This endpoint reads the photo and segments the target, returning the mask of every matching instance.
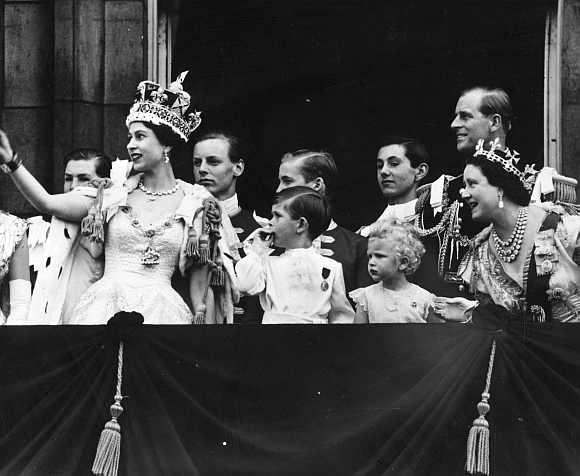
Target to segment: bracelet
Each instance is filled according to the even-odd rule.
[[[11,173],[18,169],[22,164],[22,160],[19,158],[18,154],[14,152],[12,156],[12,160],[2,165],[2,171],[5,173]]]

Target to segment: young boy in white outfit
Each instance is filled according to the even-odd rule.
[[[313,189],[303,186],[287,188],[277,193],[272,208],[272,218],[268,227],[256,230],[248,239],[247,255],[236,266],[240,291],[250,295],[258,295],[264,311],[263,324],[307,324],[352,323],[354,319],[354,312],[346,296],[342,267],[340,263],[316,252],[312,246],[312,240],[326,230],[330,221],[329,207],[325,198]],[[269,256],[272,245],[285,248],[285,252],[278,256]]]

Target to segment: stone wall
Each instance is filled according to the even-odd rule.
[[[101,149],[114,157],[125,155],[126,133],[124,120],[138,83],[145,76],[146,16],[144,0],[40,0],[36,1],[1,1],[2,49],[0,60],[2,64],[0,118],[2,127],[10,136],[14,146],[32,173],[50,190],[56,192],[62,190],[63,155],[75,148],[86,147]],[[0,177],[0,207],[21,214],[31,214],[35,211],[21,198],[8,178]]]

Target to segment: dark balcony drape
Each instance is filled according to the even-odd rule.
[[[491,388],[491,469],[493,475],[578,475],[580,459],[580,327],[573,325],[528,326],[524,329],[493,331],[458,325],[371,325],[363,326],[260,326],[141,327],[125,337],[122,430],[120,475],[463,475],[467,434],[484,386],[491,342],[496,338],[497,350]],[[100,432],[108,418],[116,383],[117,339],[106,327],[0,328],[0,475],[89,475]]]

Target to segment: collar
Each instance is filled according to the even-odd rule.
[[[334,229],[338,226],[336,222],[332,219],[331,219],[330,223],[326,231],[330,231]]]
[[[416,214],[416,209],[417,198],[408,202],[400,204],[388,205],[385,209],[381,215],[377,220],[395,218],[406,221]]]
[[[416,207],[417,199],[414,199],[408,202],[400,204],[388,205],[376,221],[383,220],[389,220],[395,218],[406,222],[411,220],[416,214]],[[372,225],[368,225],[360,228],[357,233],[367,238],[371,230]]]
[[[222,209],[226,212],[228,216],[232,216],[240,212],[237,193],[236,193],[231,197],[219,202]]]
[[[286,249],[284,252],[285,255],[291,255],[289,256],[296,255],[308,254],[312,253],[316,254],[316,252],[313,246],[306,248],[300,248]]]

